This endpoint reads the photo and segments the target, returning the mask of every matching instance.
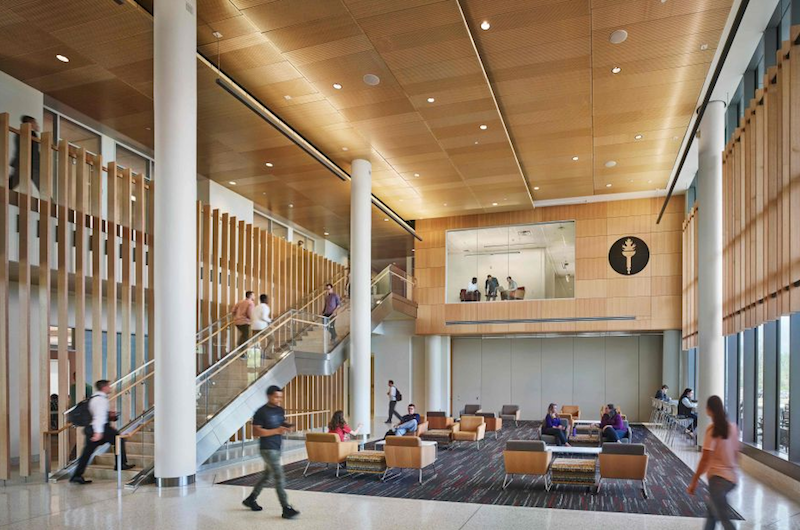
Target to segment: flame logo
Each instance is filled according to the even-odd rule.
[[[627,274],[631,274],[632,259],[636,252],[636,244],[629,237],[625,242],[622,247],[621,253],[626,259],[626,264]]]

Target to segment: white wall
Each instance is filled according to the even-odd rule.
[[[611,337],[503,338],[452,338],[453,366],[453,410],[455,414],[467,404],[480,404],[485,412],[499,411],[503,404],[516,404],[520,406],[523,419],[538,420],[544,417],[547,405],[551,402],[581,406],[583,418],[598,419],[601,404],[614,403],[633,421],[645,421],[650,416],[650,398],[661,384],[662,361],[661,357],[662,339],[660,335],[647,336]]]
[[[417,411],[424,416],[425,402],[425,351],[423,338],[414,336],[415,324],[413,320],[400,320],[396,321],[384,321],[378,329],[379,334],[372,334],[372,353],[374,357],[374,386],[375,418],[386,420],[388,413],[387,381],[392,379],[403,395],[403,401],[397,405],[397,410],[401,415],[405,414],[406,408],[409,403],[417,404]]]
[[[337,245],[327,240],[323,240],[321,241],[317,240],[317,245],[324,244],[324,251],[317,249],[317,253],[322,253],[324,257],[336,263],[346,266],[348,265],[348,259],[349,255],[348,251]]]
[[[12,127],[19,127],[21,115],[30,115],[37,119],[41,126],[43,122],[44,97],[42,93],[1,71],[0,72],[0,113],[5,112],[9,113],[10,122]],[[11,153],[12,159],[15,153]]]
[[[447,303],[456,303],[460,301],[460,290],[466,288],[473,277],[477,277],[479,288],[483,294],[486,276],[490,274],[497,277],[501,285],[507,289],[507,276],[511,276],[517,283],[519,287],[526,287],[525,299],[540,299],[546,297],[545,285],[547,272],[545,251],[540,249],[525,249],[516,254],[503,254],[471,256],[460,253],[447,255]],[[552,266],[548,273],[552,276]]]
[[[236,217],[239,221],[243,220],[249,224],[253,224],[253,217],[254,203],[250,200],[241,195],[230,190],[208,179],[201,177],[198,181],[198,199],[204,203]]]

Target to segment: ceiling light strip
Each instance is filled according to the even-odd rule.
[[[343,181],[352,181],[351,176],[322,152],[276,115],[250,95],[243,89],[231,81],[223,74],[219,72],[220,77],[217,78],[216,83],[231,95],[281,133]],[[373,194],[371,194],[372,204],[419,241],[423,240],[406,221]],[[215,68],[199,52],[198,56],[208,67]]]
[[[712,76],[703,94],[702,103],[693,117],[694,122],[688,139],[684,144],[679,163],[673,169],[670,184],[668,188],[667,194],[657,219],[656,224],[660,223],[665,212],[679,178],[680,174],[689,154],[690,149],[698,131],[700,124],[715,87],[746,11],[749,4],[749,0],[742,0],[734,19]]]
[[[513,155],[515,163],[521,176],[532,207],[535,207],[533,195],[528,179],[523,169],[515,146],[512,140],[504,117],[502,113],[480,53],[461,4],[461,0],[455,0],[463,23],[479,64],[501,123],[502,127],[507,139]]]
[[[446,321],[445,325],[483,325],[506,324],[525,324],[548,323],[592,322],[621,321],[636,321],[636,316],[614,316],[612,317],[586,317],[527,319],[508,319],[484,320]]]

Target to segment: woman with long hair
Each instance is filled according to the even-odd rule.
[[[678,417],[691,418],[693,423],[692,427],[689,431],[693,434],[696,429],[698,421],[698,416],[696,411],[697,403],[693,400],[694,398],[693,390],[690,388],[686,388],[683,392],[678,402]]]
[[[702,455],[696,471],[687,490],[690,494],[694,494],[700,477],[705,473],[708,481],[709,498],[707,502],[708,510],[708,515],[705,530],[714,530],[718,521],[725,530],[736,528],[731,521],[730,507],[727,501],[727,494],[736,487],[739,452],[739,439],[738,430],[735,423],[729,421],[722,401],[719,396],[714,395],[708,398],[706,409],[706,413],[712,420],[705,433]]]
[[[612,442],[618,442],[626,436],[627,432],[622,417],[618,412],[614,404],[609,403],[605,407],[604,413],[599,427],[602,431],[602,437],[603,441]]]
[[[554,436],[558,446],[570,446],[567,440],[566,430],[558,416],[558,405],[554,403],[550,403],[548,407],[547,414],[543,421],[542,430],[543,434]]]
[[[363,424],[359,424],[355,430],[352,430],[346,422],[344,418],[343,411],[338,410],[334,412],[328,425],[328,432],[337,434],[342,442],[344,441],[346,435],[357,435]]]

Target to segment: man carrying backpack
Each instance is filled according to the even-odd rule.
[[[394,415],[399,419],[402,419],[401,415],[395,410],[396,404],[397,402],[402,400],[402,396],[400,392],[394,384],[394,380],[389,380],[388,383],[389,387],[389,391],[386,393],[389,397],[389,418],[384,422],[391,425]]]
[[[114,446],[118,431],[110,426],[109,422],[117,420],[117,413],[109,410],[109,403],[108,396],[111,391],[110,383],[106,380],[98,380],[95,385],[96,391],[87,402],[83,402],[75,407],[73,416],[77,419],[79,425],[83,424],[86,438],[86,444],[70,481],[79,484],[89,484],[92,480],[86,480],[82,476],[94,451],[105,443],[109,443]],[[123,469],[129,469],[133,467],[127,463],[124,438],[121,442],[121,457]],[[88,407],[88,416],[84,411]]]

